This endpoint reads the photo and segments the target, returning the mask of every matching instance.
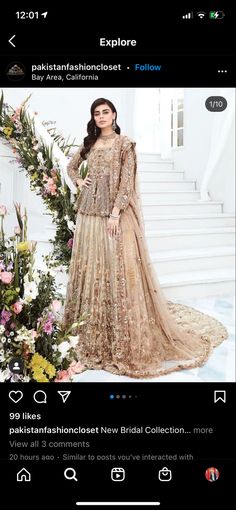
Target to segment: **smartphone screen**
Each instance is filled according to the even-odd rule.
[[[231,24],[234,14],[229,6],[201,10],[195,7],[168,9],[162,6],[149,22],[148,34],[144,36],[142,21],[126,25],[125,21],[117,27],[105,13],[97,15],[97,29],[93,30],[74,12],[51,7],[32,9],[4,7],[4,30],[1,35],[0,94],[0,344],[1,448],[0,461],[3,501],[26,510],[34,508],[123,508],[199,509],[228,507],[233,498],[235,409],[235,329],[234,325],[235,279],[235,59]]]

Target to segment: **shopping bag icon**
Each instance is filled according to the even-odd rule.
[[[158,473],[158,479],[161,481],[166,481],[164,482],[171,481],[172,477],[172,472],[167,467],[163,467]]]

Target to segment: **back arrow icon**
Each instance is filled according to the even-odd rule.
[[[12,39],[14,39],[16,35],[13,35],[9,40],[8,42],[14,47],[16,47],[14,43],[13,44]]]

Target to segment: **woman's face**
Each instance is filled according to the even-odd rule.
[[[106,104],[102,104],[102,105],[96,107],[94,111],[94,119],[96,126],[100,128],[101,129],[106,128],[112,126],[112,121],[116,118],[116,114],[112,112],[111,108]]]

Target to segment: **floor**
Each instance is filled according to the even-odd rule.
[[[181,302],[186,305],[196,308],[205,313],[214,317],[219,320],[227,327],[229,334],[228,339],[215,349],[207,362],[202,367],[177,372],[161,377],[149,379],[136,379],[124,376],[114,375],[102,370],[88,370],[72,378],[74,382],[235,382],[235,303],[234,296],[226,296],[222,297],[195,299],[189,299]]]

